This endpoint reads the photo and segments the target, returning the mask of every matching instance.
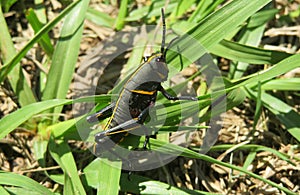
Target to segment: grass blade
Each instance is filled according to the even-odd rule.
[[[50,195],[54,195],[54,193],[49,190],[45,187],[41,185],[37,182],[25,176],[13,173],[0,171],[0,184],[3,185],[8,185],[15,186],[27,189],[28,190],[30,190],[34,192],[38,192],[40,194]]]
[[[89,3],[89,1],[82,1],[76,5],[73,10],[69,13],[64,22],[61,32],[59,40],[57,43],[53,56],[52,62],[47,79],[46,85],[43,94],[42,99],[45,100],[54,99],[59,98],[57,99],[65,98],[71,82],[75,68],[76,63],[79,50],[83,27],[83,22],[85,18],[85,14]],[[63,107],[57,107],[52,111],[55,113],[60,113],[62,108]],[[58,116],[53,114],[53,122],[57,120]]]
[[[262,92],[261,97],[261,102],[262,100],[264,106],[270,110],[280,121],[286,128],[289,133],[296,139],[300,142],[300,115],[291,107],[287,104],[279,99],[264,92]],[[257,93],[253,91],[248,89],[249,96],[253,99],[255,100],[257,95]]]
[[[28,83],[23,74],[22,69],[19,64],[16,63],[17,66],[11,68],[12,71],[10,72],[9,77],[8,79],[13,90],[15,94],[18,98],[18,102],[19,102],[21,106],[23,106],[27,105],[36,101],[32,91]],[[0,48],[2,60],[5,64],[6,63],[10,60],[16,55],[16,51],[7,26],[2,12],[1,5],[0,6],[0,29],[1,27],[0,34]],[[0,68],[0,77],[5,71],[4,69],[5,65],[1,67]],[[0,83],[2,83],[4,78],[1,80],[0,78]]]
[[[73,192],[72,194],[85,194],[85,191],[80,180],[77,170],[75,161],[71,151],[68,144],[65,142],[61,140],[56,140],[50,139],[49,144],[49,150],[51,155],[60,166],[64,172],[65,179],[64,186],[65,187],[64,192],[68,193]]]
[[[177,18],[181,17],[184,13],[186,13],[187,10],[194,4],[195,0],[180,0],[177,5],[176,8],[177,9],[174,9],[171,15],[173,17]]]
[[[281,79],[274,79],[269,81],[265,83],[263,83],[262,88],[264,90],[282,90],[295,91],[299,91],[300,89],[300,85],[299,87],[300,82],[300,78],[283,78]]]
[[[120,177],[122,168],[122,162],[120,161],[110,161],[106,159],[102,159],[100,160],[101,164],[100,162],[99,172],[100,170],[102,173],[99,178],[99,183],[101,184],[97,189],[97,194],[101,195],[104,194],[118,195],[119,194],[119,190],[116,186],[119,186]],[[111,186],[115,186],[115,187],[116,188],[111,188]]]
[[[256,99],[256,103],[254,117],[253,125],[253,129],[256,129],[256,125],[258,124],[258,121],[261,115],[262,106],[261,95],[262,91],[261,86],[261,82],[258,82],[257,88],[258,88],[257,96]]]
[[[296,194],[281,185],[264,178],[243,168],[227,163],[217,160],[215,158],[199,153],[193,151],[173,144],[161,142],[159,140],[151,139],[151,143],[152,149],[158,152],[166,153],[169,154],[173,154],[178,155],[176,154],[181,153],[180,157],[181,156],[185,157],[199,159],[212,163],[227,167],[231,169],[239,171],[248,175],[252,177],[260,180],[266,183],[279,189],[288,194]]]
[[[231,60],[244,62],[254,64],[275,64],[288,57],[292,55],[284,52],[275,51],[262,49],[262,48],[253,47],[241,44],[226,40],[222,40],[220,43],[214,46],[209,51],[218,56],[220,56]]]
[[[205,17],[210,13],[225,0],[207,0],[205,1],[200,1],[198,4],[196,9],[189,18],[188,21],[191,22],[198,22]]]
[[[3,186],[0,186],[0,194],[5,195],[10,195],[10,193],[6,190],[5,190]]]
[[[104,26],[107,27],[112,28],[114,23],[114,19],[112,17],[105,13],[103,13],[94,9],[90,8],[88,8],[86,15],[86,19],[87,19],[100,26]]]
[[[267,11],[261,11],[257,13],[250,17],[250,18],[247,25],[243,27],[240,34],[239,35],[239,40],[238,42],[243,44],[257,47],[259,44],[265,28],[266,23],[272,18],[274,17],[276,12],[270,12],[270,10],[265,10]],[[231,78],[240,78],[248,68],[249,64],[244,62],[239,61],[237,62],[231,62],[230,69],[228,77]]]
[[[0,83],[2,83],[4,79],[5,79],[7,75],[20,61],[27,53],[32,47],[32,46],[40,40],[44,34],[49,32],[57,23],[61,21],[61,19],[73,9],[81,0],[77,0],[79,1],[76,1],[71,4],[65,9],[54,19],[42,28],[26,45],[13,57],[10,61],[0,68]]]
[[[125,22],[125,18],[127,14],[128,0],[122,0],[121,3],[118,16],[116,19],[116,21],[115,26],[116,30],[121,30],[124,26]]]
[[[27,9],[26,17],[29,22],[34,30],[35,34],[36,33],[42,29],[43,25],[39,20],[33,9],[29,9],[28,11]],[[39,42],[39,43],[46,53],[47,55],[51,57],[54,49],[52,45],[49,37],[48,34],[44,34]]]
[[[97,188],[97,194],[115,194],[117,195],[119,193],[119,189],[116,187],[111,187],[114,186],[119,186],[120,177],[121,171],[121,164],[123,164],[119,161],[110,161],[106,159],[103,159],[97,158],[87,166],[84,170],[85,176],[88,183],[88,184],[94,188]]]
[[[175,67],[179,67],[176,57],[176,48],[179,47],[183,58],[183,65],[184,67],[188,65],[196,60],[218,43],[227,36],[234,31],[248,18],[252,15],[258,10],[265,5],[270,2],[270,0],[252,1],[250,2],[246,0],[235,0],[237,1],[232,1],[215,12],[204,19],[199,23],[194,26],[188,31],[186,35],[181,36],[178,41],[177,41],[171,46],[171,50],[167,56],[167,60],[169,64]]]
[[[97,101],[109,102],[111,100],[110,96],[104,95],[106,96],[90,97],[82,98],[75,100],[56,99],[39,102],[25,106],[12,113],[8,115],[7,115],[0,120],[0,139],[12,131],[27,120],[31,118],[33,116],[39,113],[54,107],[77,102],[84,102],[88,101],[92,102],[96,100]]]
[[[53,99],[55,100],[51,100],[40,102],[39,102],[25,106],[18,110],[8,115],[7,115],[0,120],[0,138],[2,138],[12,131],[27,120],[29,119],[33,116],[41,112],[53,107],[62,105],[73,102],[71,101],[73,100],[63,100]]]
[[[129,22],[131,21],[135,21],[139,20],[143,18],[147,18],[156,17],[161,15],[161,8],[163,8],[165,4],[165,2],[164,1],[156,0],[157,1],[153,1],[153,2],[151,5],[142,7],[131,12],[130,12],[128,17],[124,20]],[[178,4],[177,0],[170,0],[169,4],[168,5],[165,9],[165,14],[172,12],[172,10],[176,9],[177,4]]]
[[[122,174],[120,184],[121,191],[126,192],[130,192],[134,194],[169,194],[192,195],[199,194],[210,195],[214,195],[214,193],[202,191],[186,189],[172,186],[169,184],[154,180],[152,180],[148,178],[133,174],[134,175],[130,175],[131,180],[128,180],[129,175],[127,174]]]
[[[231,90],[242,86],[248,85],[249,88],[257,85],[258,81],[263,82],[275,77],[283,74],[287,72],[296,68],[300,67],[300,54],[296,54],[285,59],[271,67],[267,69],[257,73],[252,74],[235,81],[232,81],[236,83],[235,84],[234,86],[227,89],[227,90]]]
[[[241,145],[235,149],[248,150],[250,150],[257,153],[261,151],[266,151],[271,153],[275,155],[281,159],[291,164],[292,165],[296,165],[290,160],[294,158],[297,159],[297,158],[288,155],[278,151],[278,150],[263,146],[259,145],[252,144],[249,144],[245,145]],[[211,150],[212,151],[214,151],[227,150],[233,147],[236,147],[236,145],[226,144],[221,144],[223,145],[213,146]]]

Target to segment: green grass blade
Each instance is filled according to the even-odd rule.
[[[43,25],[39,20],[37,16],[33,10],[33,9],[30,8],[26,13],[26,17],[28,21],[31,25],[35,33],[36,33],[42,29]],[[47,55],[51,57],[53,53],[54,49],[51,43],[50,38],[48,35],[49,34],[44,34],[39,42],[39,43],[44,50]]]
[[[1,6],[3,6],[4,12],[8,12],[10,9],[10,7],[14,5],[17,1],[18,0],[2,0],[1,2]]]
[[[257,152],[255,151],[250,151],[246,158],[246,159],[243,165],[243,168],[247,170],[248,168],[252,163],[255,159]]]
[[[59,184],[63,185],[64,183],[64,178],[65,180],[64,174],[48,174],[46,171],[46,174],[50,179]]]
[[[0,186],[0,194],[5,195],[10,195],[10,193],[2,186]]]
[[[12,71],[10,72],[9,77],[8,79],[13,90],[15,94],[18,98],[18,102],[19,102],[21,106],[23,106],[27,105],[36,101],[32,91],[23,74],[22,69],[19,64],[16,63],[17,66],[11,68]],[[16,55],[16,51],[7,26],[2,12],[1,5],[0,6],[0,45],[1,57],[3,62],[6,63],[10,60]],[[1,74],[5,72],[4,67],[6,66],[2,66],[1,68],[0,66],[0,76],[1,78]],[[4,78],[1,80],[0,78],[0,83],[2,83]]]
[[[114,23],[115,19],[108,15],[109,14],[103,13],[101,12],[89,7],[86,14],[86,19],[87,19],[100,26],[104,26],[107,27],[112,28]]]
[[[219,56],[232,60],[244,62],[254,64],[275,64],[284,59],[292,55],[284,52],[275,51],[262,49],[262,48],[253,47],[241,44],[226,40],[222,40],[220,43],[214,46],[210,49],[210,52],[218,56]]]
[[[257,123],[258,125],[258,121],[261,115],[262,106],[261,95],[262,91],[261,86],[261,82],[258,82],[257,88],[258,88],[257,96],[256,99],[256,103],[254,117],[253,126],[252,126],[255,131],[256,128]]]
[[[47,153],[48,140],[42,140],[36,137],[34,142],[33,143],[33,148],[35,156],[35,158],[38,162],[39,164],[39,166],[44,167],[46,166],[46,161],[45,156],[46,158],[45,154]]]
[[[227,4],[212,14],[205,18],[199,23],[194,26],[189,30],[186,35],[181,36],[171,47],[173,51],[176,51],[177,46],[180,48],[181,54],[183,57],[183,63],[184,67],[195,61],[219,42],[231,33],[235,31],[244,21],[252,15],[258,10],[265,5],[271,1],[269,0],[254,1],[240,0],[235,0]],[[178,62],[176,58],[176,52],[170,51],[166,58],[168,62],[175,67],[179,67]]]
[[[271,153],[275,155],[281,159],[291,164],[291,165],[295,165],[291,160],[291,159],[296,158],[292,156],[286,154],[278,151],[278,150],[271,148],[259,145],[252,144],[242,145],[238,146],[240,147],[236,147],[237,146],[235,145],[227,144],[223,144],[221,145],[213,146],[211,149],[211,151],[214,151],[227,150],[235,146],[237,150],[238,149],[245,150],[250,150],[257,153],[258,152],[262,151],[266,151]]]
[[[76,118],[77,119],[72,119],[54,124],[47,127],[46,132],[49,131],[51,131],[53,136],[57,139],[62,139],[62,138],[70,140],[82,140],[82,139],[78,134],[79,129],[75,128],[78,126],[82,126],[83,125],[78,123],[83,123],[80,121],[84,121],[85,122],[84,126],[87,126],[87,123],[84,117],[83,120]],[[88,131],[86,128],[86,132],[88,133]]]
[[[172,186],[169,184],[147,178],[142,176],[136,175],[134,174],[130,175],[130,180],[128,180],[129,175],[127,174],[122,174],[120,184],[120,191],[133,193],[134,194],[167,194],[194,195],[198,194],[209,195],[215,195],[218,193],[213,193],[209,192],[194,190],[186,189]]]
[[[235,81],[236,82],[234,86],[227,89],[227,90],[231,90],[235,88],[243,86],[248,85],[247,87],[252,87],[256,85],[257,85],[258,81],[263,82],[275,77],[283,74],[287,72],[296,68],[300,67],[300,54],[296,54],[283,60],[271,67],[267,69],[257,73],[252,74],[248,76],[244,77],[239,80]]]
[[[262,84],[262,89],[265,90],[284,90],[295,91],[299,91],[300,89],[300,78],[282,78],[280,79],[274,79],[266,82]]]
[[[247,28],[256,28],[262,26],[264,26],[269,20],[273,19],[278,12],[280,10],[276,9],[265,9],[267,10],[263,10],[257,13],[251,17],[247,25]]]
[[[99,170],[100,164],[101,166],[100,158],[98,158],[94,160],[85,167],[83,171],[84,172],[84,176],[88,186],[92,187],[96,189],[100,187],[102,185],[99,182],[99,178],[102,173]]]
[[[99,168],[98,168],[101,173],[99,176],[99,185],[97,189],[97,194],[101,195],[104,194],[118,195],[119,193],[119,188],[116,187],[119,186],[120,177],[122,168],[122,162],[120,161],[111,161],[107,159],[100,159]],[[114,188],[110,187],[113,186],[114,186]]]
[[[54,107],[78,102],[87,102],[87,101],[91,102],[98,101],[108,102],[112,99],[111,98],[110,96],[104,95],[105,96],[92,97],[88,97],[82,98],[75,100],[69,100],[61,99],[63,100],[56,99],[39,102],[25,106],[12,113],[8,115],[7,115],[0,120],[0,139],[12,131],[20,125],[29,119],[33,116],[39,113]]]
[[[130,75],[134,69],[135,70],[138,66],[138,63],[141,62],[142,64],[143,55],[144,57],[144,52],[146,47],[147,41],[145,38],[141,37],[139,37],[134,45],[134,47],[130,56],[130,57],[127,62],[124,66],[122,70],[122,73],[125,75]]]
[[[41,185],[37,182],[25,176],[13,173],[0,171],[0,184],[3,185],[8,185],[15,186],[27,189],[28,190],[30,190],[34,192],[38,192],[39,194],[50,195],[54,195],[54,193],[49,190],[45,187]]]
[[[64,173],[64,185],[63,183],[64,187],[63,190],[63,194],[64,194],[81,194],[77,192],[77,193],[76,192],[73,186],[70,176],[65,172]]]
[[[208,100],[204,100],[196,102],[197,101],[185,101],[170,103],[164,103],[166,104],[156,106],[153,110],[156,114],[157,118],[154,123],[151,123],[151,125],[156,125],[163,124],[163,122],[165,126],[171,126],[176,125],[181,121],[189,117],[194,115],[199,112],[199,110],[203,109],[211,104],[211,100],[209,98]],[[152,112],[151,110],[150,113]],[[167,117],[166,115],[167,112]]]
[[[164,8],[165,2],[163,1],[157,0],[152,2],[152,4],[148,6],[144,6],[131,12],[130,12],[128,17],[126,17],[125,21],[129,22],[132,21],[136,21],[141,19],[145,17],[146,18],[150,19],[152,17],[156,17],[161,15],[161,8]],[[178,2],[177,0],[171,0],[168,5],[165,9],[165,14],[172,12],[172,10],[176,9]]]
[[[270,9],[265,11],[264,10],[257,13],[250,17],[248,24],[244,26],[239,35],[239,38],[238,42],[246,45],[253,46],[257,47],[259,44],[263,35],[267,21],[274,17],[275,13],[273,12],[270,13]],[[231,62],[229,70],[230,70],[228,76],[230,78],[240,78],[248,68],[249,64],[244,62],[239,61],[237,62]]]
[[[293,110],[293,108],[284,102],[277,98],[266,93],[262,92],[261,98],[262,98],[263,105],[271,111],[280,121],[286,128],[289,133],[296,139],[300,142],[300,114]],[[253,91],[248,89],[249,97],[250,97],[255,100],[256,100],[257,93]]]
[[[68,193],[73,192],[72,194],[80,194],[84,195],[85,191],[79,177],[75,161],[72,153],[67,143],[61,140],[58,140],[50,139],[49,144],[49,150],[51,155],[60,166],[64,172],[65,180],[64,184],[66,189],[63,191]]]
[[[120,30],[124,27],[125,23],[125,18],[127,14],[128,0],[122,0],[121,3],[119,11],[118,16],[116,19],[116,21],[115,26],[116,30]]]
[[[226,97],[226,101],[223,101],[219,102],[217,106],[219,106],[223,109],[215,109],[213,114],[210,110],[205,113],[200,119],[200,122],[204,122],[209,121],[212,117],[217,116],[225,111],[221,106],[225,104],[226,104],[226,110],[232,109],[232,108],[241,104],[244,100],[246,96],[243,90],[239,88],[235,88],[235,89],[229,91]],[[220,94],[224,93],[225,92],[221,92]],[[210,102],[209,106],[211,104]]]
[[[194,4],[195,0],[182,0],[178,1],[178,3],[175,10],[174,8],[173,11],[171,15],[171,17],[178,18],[182,16],[184,14],[185,14],[188,9]]]
[[[13,44],[11,37],[9,33],[9,30],[3,14],[2,9],[0,9],[0,28],[1,26],[0,37],[1,60],[4,63],[10,60],[10,59],[14,54],[15,56],[16,51]],[[0,8],[2,8],[1,5],[0,3]]]
[[[34,4],[35,4],[34,8],[35,14],[38,16],[36,17],[40,19],[39,20],[42,24],[46,24],[47,22],[46,7],[45,2],[44,4],[44,0],[34,0]]]
[[[225,0],[208,0],[204,1],[200,1],[198,4],[196,9],[189,18],[188,21],[191,22],[198,22],[205,17],[210,13],[218,6],[220,6],[220,4]]]
[[[121,171],[121,162],[115,161],[113,162],[106,159],[103,159],[97,158],[87,166],[84,168],[85,177],[89,186],[90,186],[97,189],[97,194],[118,194],[119,190],[118,185],[119,187],[119,183]]]
[[[71,101],[73,100],[62,100],[54,99],[56,100],[51,100],[40,102],[39,102],[25,106],[18,110],[8,115],[7,115],[0,120],[0,138],[2,138],[12,131],[27,120],[29,119],[33,116],[41,112],[53,107],[62,105],[73,102]]]
[[[35,137],[35,139],[33,143],[33,148],[35,156],[35,158],[38,162],[40,167],[46,168],[47,161],[46,156],[48,148],[48,144],[49,140],[48,137],[47,137],[44,139],[43,139],[44,137],[40,136],[39,137]],[[50,179],[59,184],[63,185],[64,183],[64,177],[62,174],[54,175],[49,174],[47,171],[44,171],[44,172]],[[50,132],[52,131],[47,131]],[[45,135],[47,136],[49,135]]]
[[[151,149],[155,150],[155,151],[169,154],[173,154],[178,155],[178,153],[182,153],[181,154],[180,156],[184,156],[185,157],[199,159],[212,163],[227,167],[231,169],[239,171],[248,175],[252,177],[260,180],[270,185],[279,189],[288,194],[296,194],[281,185],[264,178],[243,168],[227,163],[217,160],[215,158],[199,153],[193,151],[183,147],[168,143],[160,142],[159,140],[151,139]]]
[[[78,4],[74,8],[68,15],[65,19],[64,23],[62,27],[60,37],[57,43],[53,56],[52,62],[47,79],[45,89],[43,93],[42,100],[56,99],[56,98],[60,99],[65,97],[69,88],[74,72],[79,50],[83,27],[83,23],[85,18],[85,14],[89,3],[89,1],[83,1]],[[62,108],[63,107],[56,107],[53,111],[53,113],[60,113]],[[53,115],[53,122],[57,120],[58,115]]]
[[[27,53],[33,46],[36,43],[41,39],[44,34],[49,32],[57,23],[61,21],[61,19],[73,9],[81,0],[77,0],[79,1],[76,1],[71,4],[65,9],[54,19],[42,28],[26,45],[13,57],[10,61],[0,68],[0,83],[2,83],[4,79],[5,79],[7,75],[20,61]]]

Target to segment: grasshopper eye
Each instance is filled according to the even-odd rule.
[[[159,57],[155,59],[157,63],[158,62],[164,62],[164,58],[163,57]]]

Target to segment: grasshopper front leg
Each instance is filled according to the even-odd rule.
[[[88,116],[87,116],[86,120],[88,121],[86,122],[92,123],[100,121],[98,120],[103,120],[111,116],[115,107],[116,103],[114,102],[109,105],[100,110],[100,111]]]

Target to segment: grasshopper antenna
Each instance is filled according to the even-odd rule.
[[[163,8],[161,9],[162,17],[163,29],[162,40],[161,49],[161,53],[164,54],[165,46],[165,39],[166,29],[165,18],[164,13],[164,9]]]

